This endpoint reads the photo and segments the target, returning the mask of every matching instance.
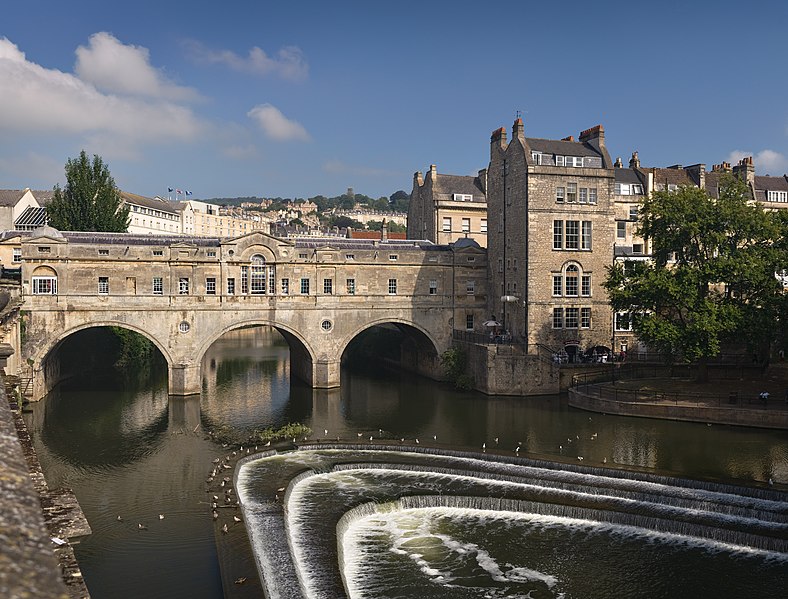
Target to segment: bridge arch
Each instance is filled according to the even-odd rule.
[[[289,326],[268,319],[250,318],[228,324],[204,339],[197,351],[196,364],[201,365],[203,358],[211,345],[227,333],[246,327],[257,326],[268,326],[278,331],[286,340],[290,348],[290,368],[292,374],[310,384],[314,384],[316,377],[315,369],[318,361],[314,350],[299,331]]]
[[[361,335],[376,326],[393,325],[402,332],[405,338],[405,342],[401,348],[400,362],[403,368],[414,371],[428,377],[438,379],[442,378],[442,373],[440,361],[441,346],[426,328],[408,319],[393,317],[382,317],[371,321],[367,321],[357,327],[343,340],[339,354],[343,359],[349,346]]]
[[[66,339],[78,332],[89,329],[108,327],[117,327],[132,331],[141,335],[150,341],[158,350],[168,365],[168,377],[172,378],[173,359],[167,347],[158,339],[148,331],[142,328],[126,322],[113,320],[98,320],[68,328],[53,336],[46,339],[45,343],[35,351],[31,357],[34,371],[33,382],[33,395],[36,400],[43,397],[57,385],[61,380],[59,365],[50,359],[54,353]]]

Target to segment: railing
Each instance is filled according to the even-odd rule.
[[[721,393],[678,392],[674,391],[631,389],[622,388],[610,383],[623,380],[662,378],[666,376],[665,368],[655,367],[652,376],[642,376],[644,373],[642,368],[579,374],[572,376],[572,389],[589,397],[627,403],[649,403],[680,405],[688,407],[753,408],[767,408],[770,404],[773,408],[788,409],[788,398],[770,396],[750,391],[731,390]]]
[[[506,335],[490,333],[481,333],[473,331],[458,330],[454,329],[452,333],[453,339],[466,342],[487,345],[496,345],[519,346],[523,345],[522,339],[515,339],[510,335]]]

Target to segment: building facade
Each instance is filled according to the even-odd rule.
[[[407,219],[407,238],[428,240],[438,244],[452,243],[462,238],[474,239],[481,247],[487,247],[487,201],[486,197],[487,177],[486,170],[481,170],[476,177],[438,174],[436,165],[432,165],[425,179],[420,172],[415,172]]]

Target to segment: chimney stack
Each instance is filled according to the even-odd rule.
[[[608,152],[605,146],[605,140],[604,127],[600,124],[581,132],[579,136],[579,141],[582,143],[586,143],[602,155],[603,168],[611,168],[612,161]]]
[[[623,168],[623,163],[621,158],[619,157],[617,157],[615,162],[614,165],[615,168]]]
[[[753,157],[749,156],[741,159],[736,167],[735,165],[732,170],[733,174],[743,180],[749,185],[754,183],[755,171]]]
[[[486,195],[487,191],[487,168],[478,171],[478,177],[480,186],[482,190]]]
[[[513,123],[512,134],[513,139],[518,138],[524,139],[524,124],[522,118],[517,117]]]
[[[637,151],[634,151],[629,162],[629,167],[632,169],[636,169],[640,168],[640,162],[639,158],[638,153]]]

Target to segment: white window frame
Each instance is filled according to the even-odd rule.
[[[35,295],[57,295],[57,276],[32,276],[31,281],[32,293]]]
[[[472,314],[466,314],[466,330],[470,331],[474,330],[474,315]]]
[[[15,263],[21,263],[22,259],[22,249],[20,248],[13,248],[12,253],[12,262]]]
[[[566,184],[566,203],[577,203],[577,183],[571,182]]]
[[[565,187],[561,186],[557,186],[559,187],[556,187],[556,203],[565,203],[566,191]]]
[[[471,222],[470,218],[465,218],[463,217],[461,221],[461,232],[465,233],[469,233],[471,230]]]
[[[437,288],[438,284],[437,280],[433,279],[429,281],[429,295],[437,295]]]
[[[152,277],[152,294],[157,295],[163,295],[163,277]]]
[[[767,201],[772,202],[784,203],[788,202],[788,191],[771,190],[767,192]]]
[[[594,204],[594,206],[597,202],[597,188],[589,188],[589,192],[588,203],[590,204]]]
[[[617,239],[626,239],[627,234],[626,231],[626,221],[617,221],[616,226],[617,224],[617,231],[616,235]]]
[[[396,278],[392,278],[388,279],[388,295],[396,295],[397,293],[397,287],[398,287]]]
[[[563,329],[563,307],[554,307],[551,315],[552,327],[554,329]]]
[[[178,289],[179,295],[189,295],[189,277],[179,277],[179,285]]]
[[[473,280],[468,280],[466,283],[466,294],[469,295],[475,295],[475,281]]]
[[[109,277],[105,276],[98,276],[98,295],[109,295]]]
[[[310,289],[310,279],[308,278],[301,278],[300,281],[300,294],[303,295],[309,295]]]
[[[487,232],[487,220],[488,219],[484,218],[480,220],[480,232],[486,234]]]
[[[473,195],[471,194],[464,194],[456,193],[454,194],[453,195],[453,201],[464,202],[469,202],[473,200]]]
[[[442,217],[442,232],[451,232],[452,228],[452,218],[450,217],[444,217],[446,216]]]
[[[580,311],[580,329],[591,329],[591,307],[582,307]]]
[[[593,239],[592,230],[593,232],[592,221],[581,221],[581,230],[580,249],[583,250],[588,251],[592,250]]]
[[[206,277],[206,295],[216,295],[216,277]]]
[[[227,282],[227,294],[230,295],[235,295],[235,283],[236,279],[233,277],[228,277]]]
[[[346,291],[348,295],[355,295],[356,293],[356,282],[355,278],[347,278],[346,281]]]
[[[289,295],[289,278],[282,278],[280,284],[281,294],[284,295]]]
[[[564,329],[578,329],[579,327],[580,312],[578,307],[567,307],[564,312]]]
[[[324,287],[323,291],[324,295],[333,295],[333,279],[329,278],[325,278],[323,279]]]

